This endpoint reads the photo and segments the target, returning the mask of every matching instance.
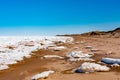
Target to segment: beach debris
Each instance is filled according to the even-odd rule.
[[[42,79],[46,78],[51,74],[55,72],[56,71],[48,70],[50,71],[45,71],[41,73],[35,75],[30,79],[35,80]]]
[[[91,58],[94,54],[90,52],[88,53],[84,53],[81,51],[74,51],[69,53],[68,52],[67,57],[68,57],[70,61],[82,61],[80,60],[87,61],[95,61],[92,59]]]
[[[101,61],[107,64],[120,64],[120,59],[110,58],[102,58],[102,60]]]
[[[95,72],[104,71],[102,72],[108,71],[111,69],[109,67],[98,64],[94,63],[86,62],[84,62],[80,67],[74,70],[74,72],[79,73],[84,73]]]
[[[42,57],[45,58],[56,58],[63,59],[65,58],[58,55],[46,55]]]

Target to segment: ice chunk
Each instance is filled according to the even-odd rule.
[[[46,55],[42,57],[47,58],[56,58],[63,59],[65,58],[57,55]]]
[[[78,57],[83,58],[88,57],[86,58],[91,57],[95,54],[90,55],[89,53],[84,53],[81,51],[75,51],[68,53],[67,57],[71,57],[78,58]]]
[[[37,80],[41,78],[46,78],[47,77],[52,73],[54,73],[54,71],[50,70],[49,71],[45,71],[41,73],[35,75],[30,79],[35,80]]]
[[[66,47],[62,46],[57,46],[53,48],[53,50],[58,51],[66,49]]]
[[[107,64],[120,64],[120,59],[110,58],[102,58],[102,60],[101,61]]]
[[[110,69],[109,67],[94,63],[90,63],[90,62],[84,62],[79,68],[76,69],[75,72],[78,72],[81,73],[81,72],[109,71]],[[80,72],[79,71],[80,71]]]
[[[68,57],[70,61],[82,61],[80,60],[87,61],[95,61],[92,59],[91,58],[94,54],[90,52],[91,53],[84,53],[81,51],[74,51],[69,53],[68,52],[67,57]]]

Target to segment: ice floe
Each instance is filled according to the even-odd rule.
[[[74,70],[76,71],[74,72],[79,73],[91,72],[104,71],[109,71],[111,69],[109,67],[98,64],[95,63],[85,62],[78,68]]]
[[[48,77],[50,74],[54,73],[54,71],[50,70],[49,71],[45,71],[41,73],[35,75],[30,79],[34,80],[38,80],[39,79]]]

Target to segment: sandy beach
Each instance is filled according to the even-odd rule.
[[[98,49],[98,51],[95,51],[95,56],[93,56],[93,60],[94,59],[98,61],[101,60],[102,57],[109,57],[116,58],[120,58],[120,38],[103,38],[89,37],[75,36],[71,36],[75,39],[74,40],[72,44],[58,44],[56,45],[61,45],[67,47],[67,49],[59,51],[49,50],[39,49],[41,50],[35,51],[34,50],[32,57],[27,59],[27,58],[20,62],[16,64],[10,65],[10,68],[6,70],[0,71],[0,80],[31,80],[31,77],[34,75],[47,70],[54,70],[55,72],[48,77],[44,79],[38,79],[41,80],[103,80],[101,79],[110,80],[118,80],[120,79],[119,74],[120,76],[120,70],[111,70],[107,72],[103,72],[85,73],[73,73],[69,71],[72,69],[74,69],[80,66],[84,61],[71,62],[66,59],[50,58],[42,58],[42,56],[47,55],[57,55],[65,57],[68,53],[72,51],[79,50],[85,52],[90,52],[90,49],[87,49],[84,47],[88,46],[88,45],[93,47],[93,49]],[[111,53],[110,55],[106,55],[107,51],[108,52],[111,51]],[[80,43],[81,42],[83,43]]]

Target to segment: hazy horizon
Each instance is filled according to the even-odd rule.
[[[112,30],[118,27],[120,27],[120,9],[119,11],[120,5],[119,6],[120,0],[59,0],[61,1],[53,0],[9,0],[1,0],[0,3],[0,12],[1,10],[0,17],[0,36],[50,36],[60,34],[77,34],[91,31],[98,30],[103,31]]]

